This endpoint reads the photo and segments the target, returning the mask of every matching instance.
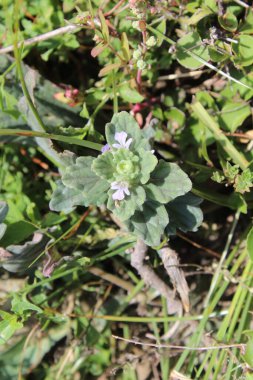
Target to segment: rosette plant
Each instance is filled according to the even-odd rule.
[[[58,183],[50,204],[51,209],[57,211],[69,211],[78,205],[88,206],[92,204],[98,206],[105,205],[137,238],[141,238],[147,245],[156,246],[160,244],[161,238],[175,233],[177,228],[184,231],[197,229],[202,220],[202,213],[199,207],[200,199],[189,193],[192,186],[191,181],[185,172],[176,164],[157,159],[145,130],[141,130],[133,117],[125,111],[114,115],[110,123],[106,125],[105,131],[107,143],[96,158],[90,156],[82,157],[71,156],[66,158],[66,166],[62,171],[62,178]]]

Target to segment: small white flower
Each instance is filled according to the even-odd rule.
[[[111,183],[111,188],[112,190],[116,190],[113,194],[112,196],[113,200],[119,200],[119,201],[124,199],[125,197],[125,195],[130,195],[129,189],[128,188],[128,184],[125,182],[115,182]]]
[[[127,133],[123,131],[124,132],[116,132],[114,137],[116,141],[118,141],[119,144],[113,144],[113,147],[116,148],[124,148],[129,149],[130,144],[131,144],[133,139],[131,138],[130,137],[127,141]]]

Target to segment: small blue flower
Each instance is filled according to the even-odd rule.
[[[125,197],[125,195],[130,195],[129,189],[128,188],[128,184],[125,182],[112,182],[111,184],[111,188],[112,190],[116,190],[113,194],[112,196],[113,200],[118,200],[120,201],[124,199]]]
[[[134,139],[130,138],[127,141],[127,133],[123,131],[121,132],[116,132],[114,137],[116,141],[118,141],[119,144],[113,144],[113,147],[116,148],[122,148],[129,149],[129,147],[133,140]]]

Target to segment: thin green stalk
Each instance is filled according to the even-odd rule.
[[[209,318],[208,316],[211,314],[217,305],[229,284],[228,280],[223,281],[220,279],[217,283],[217,292],[213,295],[213,299],[211,299],[210,303],[204,311],[203,318],[200,323],[195,332],[190,340],[189,345],[194,346],[200,345],[199,344],[206,324]],[[186,349],[180,357],[175,367],[175,370],[180,371],[181,367],[184,365],[188,355],[192,355],[189,361],[188,370],[189,374],[192,371],[194,364],[196,353]],[[247,255],[247,252],[244,251],[235,262],[230,272],[233,276],[239,268],[242,263]],[[229,256],[227,260],[225,265],[228,266],[234,258],[240,245],[242,240],[241,240],[232,251]],[[243,233],[243,239],[246,235],[246,233]]]
[[[249,165],[249,163],[244,156],[240,153],[223,133],[219,126],[215,121],[208,113],[201,104],[200,102],[196,101],[191,106],[192,109],[201,122],[206,125],[206,127],[210,130],[214,137],[217,142],[226,153],[233,159],[234,163],[239,165],[242,170],[246,170]]]
[[[52,134],[50,133],[29,130],[15,129],[10,129],[4,128],[6,129],[0,129],[0,135],[13,136],[35,137],[47,138],[53,140],[64,142],[68,144],[74,145],[78,145],[83,147],[88,148],[99,151],[101,151],[103,145],[96,143],[83,140],[80,140],[76,138],[71,137]]]
[[[237,211],[234,218],[231,229],[226,242],[225,247],[222,254],[218,265],[214,275],[212,279],[211,285],[207,296],[205,301],[204,304],[205,308],[208,304],[210,299],[215,288],[223,265],[225,260],[231,243],[234,235],[235,229],[239,220],[240,215],[240,211]]]
[[[114,113],[118,113],[118,98],[117,93],[116,82],[116,78],[115,71],[113,71],[113,109]]]
[[[229,311],[221,325],[217,335],[218,342],[222,341],[224,344],[224,338],[227,344],[232,339],[236,325],[238,322],[239,316],[243,308],[246,296],[247,296],[248,290],[244,288],[242,284],[239,284],[230,306]],[[226,359],[227,353],[223,352],[221,354],[218,350],[212,352],[210,362],[204,377],[203,380],[209,380],[212,370],[215,369],[215,371],[212,376],[212,380],[216,380],[221,371],[223,365]],[[246,267],[243,273],[241,280],[242,282],[247,279],[252,269],[252,264],[253,263],[249,262]]]

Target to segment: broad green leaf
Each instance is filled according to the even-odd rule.
[[[251,11],[249,11],[244,21],[241,25],[239,29],[240,33],[247,34],[252,34],[253,32],[253,12]]]
[[[115,164],[113,161],[113,154],[108,151],[99,155],[97,158],[93,160],[92,166],[92,170],[100,177],[104,178],[105,180],[112,181],[113,177],[113,175],[115,172]]]
[[[41,253],[45,248],[49,240],[49,238],[45,236],[38,232],[37,231],[34,235],[32,240],[27,242],[22,245],[11,245],[6,248],[7,251],[12,254],[12,257],[2,263],[2,267],[6,270],[13,273],[23,273],[30,270],[30,266],[34,261]]]
[[[238,27],[238,21],[235,15],[231,12],[227,11],[226,13],[218,17],[219,24],[220,24],[222,28],[231,32],[235,32]]]
[[[253,62],[253,36],[247,35],[240,35],[238,39],[238,43],[232,43],[232,47],[235,54],[236,55],[234,60],[236,64],[240,64],[242,66],[250,66]]]
[[[210,54],[210,59],[214,62],[222,62],[229,58],[229,53],[225,50],[221,48],[222,49],[219,49],[220,43],[215,44],[217,45],[212,46],[208,46],[209,56]]]
[[[9,225],[8,226],[4,235],[1,241],[1,245],[6,246],[10,244],[18,244],[28,238],[35,232],[36,228],[33,224],[24,220],[20,220]]]
[[[251,110],[250,105],[244,102],[227,102],[222,109],[218,119],[221,127],[231,132],[235,132],[237,128],[241,126],[246,118],[251,115]]]
[[[127,83],[120,86],[119,87],[119,93],[123,100],[130,103],[139,103],[143,101],[144,99],[144,97],[135,89],[131,88],[129,84],[128,85]]]
[[[120,204],[115,204],[115,202],[112,198],[113,191],[109,191],[109,197],[107,205],[107,208],[111,210],[114,214],[117,217],[121,220],[124,221],[128,220],[135,212],[137,208],[138,208],[144,203],[146,199],[146,195],[144,190],[143,187],[139,186],[137,188],[133,189],[130,188],[130,196],[128,196],[123,200],[118,203]]]
[[[0,310],[0,316],[3,320],[0,323],[0,345],[6,344],[11,337],[12,337],[15,332],[23,327],[22,323],[18,321],[18,317],[15,315],[8,313],[4,311]]]
[[[197,231],[198,227],[199,227],[203,220],[203,214],[199,206],[202,201],[201,199],[189,193],[185,195],[178,197],[174,200],[170,202],[165,206],[169,216],[169,223],[166,228],[166,232],[168,235],[175,234],[178,228],[184,232],[193,231]]]
[[[129,221],[128,226],[129,230],[135,234],[138,237],[144,240],[145,243],[150,246],[155,246],[160,244],[161,236],[163,232],[169,221],[168,215],[164,206],[156,202],[146,201],[141,207],[140,211],[136,211]]]
[[[192,185],[190,180],[186,173],[182,171],[178,165],[173,163],[168,163],[163,160],[160,160],[157,166],[151,175],[149,183],[145,187],[146,192],[148,197],[149,198],[161,203],[167,203],[176,198],[185,194],[191,190]]]
[[[247,248],[249,256],[252,262],[253,260],[253,227],[252,227],[247,236]]]
[[[129,148],[138,152],[141,147],[145,149],[150,150],[150,146],[148,140],[143,137],[141,130],[138,124],[132,115],[127,112],[123,111],[114,115],[110,123],[106,123],[106,137],[107,141],[111,147],[115,142],[115,133],[125,131],[129,138],[134,138]]]
[[[62,177],[62,181],[65,186],[74,189],[81,191],[84,195],[89,200],[89,204],[93,204],[100,205],[104,203],[107,198],[107,194],[106,193],[109,188],[108,182],[104,180],[99,177],[93,172],[91,168],[94,158],[86,156],[88,157],[79,157],[74,165],[68,167]]]
[[[208,49],[204,43],[203,45],[201,38],[197,32],[190,32],[181,38],[177,41],[177,45],[176,57],[179,63],[185,67],[192,69],[200,68],[203,64],[186,52],[188,50],[196,55],[202,59],[208,61],[210,57],[209,56]]]
[[[75,207],[79,205],[83,206],[87,206],[89,203],[87,199],[81,190],[70,188],[65,186],[61,181],[57,181],[57,187],[54,191],[51,198],[49,205],[50,209],[54,211],[68,213],[72,211]]]
[[[168,121],[168,127],[172,126],[174,128],[175,126],[175,128],[183,126],[183,125],[185,121],[185,116],[184,112],[179,109],[175,107],[170,107],[172,108],[168,111],[165,111],[164,114]]]

